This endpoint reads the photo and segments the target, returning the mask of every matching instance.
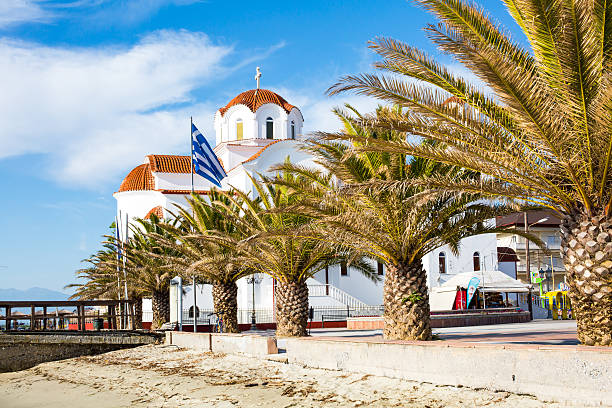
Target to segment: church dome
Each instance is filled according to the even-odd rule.
[[[118,191],[119,192],[130,191],[134,191],[153,190],[155,187],[155,180],[151,171],[150,165],[148,163],[142,164],[133,169],[125,178],[122,182]]]
[[[234,98],[225,106],[219,109],[219,111],[223,116],[227,110],[236,105],[244,105],[249,108],[251,112],[255,112],[262,106],[266,104],[274,104],[280,106],[286,113],[290,113],[295,106],[288,103],[284,98],[272,91],[264,89],[255,89],[247,91],[241,93]]]

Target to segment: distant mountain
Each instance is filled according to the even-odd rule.
[[[42,300],[66,300],[69,295],[61,292],[38,287],[33,287],[25,290],[21,290],[12,288],[4,289],[0,288],[0,301],[17,300],[17,301]]]

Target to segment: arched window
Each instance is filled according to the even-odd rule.
[[[291,139],[295,140],[295,122],[293,121],[291,121]]]
[[[266,120],[266,138],[269,139],[273,139],[273,134],[274,126],[273,119],[270,117],[269,116]]]
[[[474,271],[480,271],[480,256],[479,252],[474,252],[473,257],[473,263]]]
[[[439,273],[441,274],[445,274],[446,272],[446,257],[444,252],[440,252],[439,255]]]
[[[192,305],[189,309],[188,316],[189,318],[193,318],[194,316],[194,308]],[[196,305],[195,309],[196,313],[196,317],[199,317],[200,313],[199,309]]]
[[[238,119],[236,122],[236,139],[239,140],[243,140],[243,123],[242,119]]]

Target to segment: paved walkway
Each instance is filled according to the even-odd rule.
[[[439,328],[432,330],[440,339],[455,342],[501,344],[564,345],[579,345],[576,335],[576,322],[572,320],[561,321],[557,320],[535,320],[527,323],[444,328]],[[365,340],[369,339],[376,340],[382,339],[382,330],[317,329],[311,329],[311,335],[315,337],[338,337]]]

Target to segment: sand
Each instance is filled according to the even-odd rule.
[[[0,374],[0,408],[25,407],[88,407],[95,408],[120,407],[374,407],[555,407],[560,405],[540,401],[531,396],[447,386],[440,386],[382,377],[306,368],[281,362],[231,355],[222,355],[179,349],[174,346],[145,346],[98,355],[45,363],[24,371]]]

